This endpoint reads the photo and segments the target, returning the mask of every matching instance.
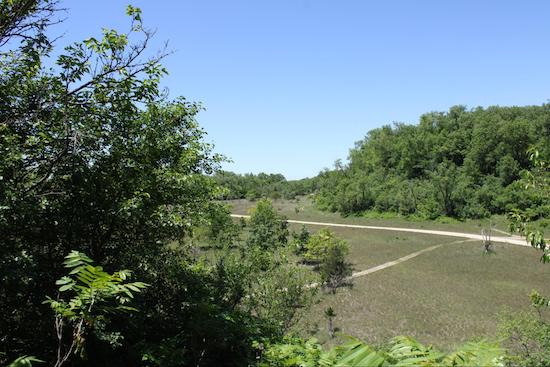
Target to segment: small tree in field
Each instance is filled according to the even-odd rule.
[[[303,253],[303,257],[305,261],[313,263],[320,263],[327,252],[327,248],[338,241],[330,230],[326,229],[322,229],[317,233],[311,236],[305,246],[305,252]]]
[[[306,246],[309,240],[311,235],[309,231],[307,229],[305,225],[302,225],[302,226],[299,232],[294,232],[292,233],[292,237],[293,239],[291,244],[293,248],[294,253],[298,255],[302,255],[306,250]]]
[[[334,246],[329,247],[319,266],[319,268],[321,279],[328,288],[335,294],[337,288],[344,284],[345,280],[352,275],[351,265],[344,259],[348,252],[348,247],[346,243],[342,241]]]
[[[286,245],[288,234],[288,224],[285,218],[277,213],[270,200],[266,199],[261,199],[251,211],[251,216],[249,222],[250,235],[247,240],[248,246],[258,247],[262,249],[274,249],[278,247]]]
[[[325,311],[325,316],[327,317],[328,323],[328,332],[330,337],[333,338],[334,338],[334,329],[333,320],[336,315],[332,307],[328,307]]]
[[[311,237],[306,245],[306,250],[304,254],[304,259],[309,262],[314,263],[317,265],[323,284],[329,288],[334,293],[338,287],[342,285],[346,279],[352,274],[351,265],[346,260],[346,256],[349,251],[349,246],[344,240],[337,238],[329,229],[323,229]]]

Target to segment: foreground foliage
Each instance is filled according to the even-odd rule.
[[[45,362],[32,356],[22,356],[17,358],[6,367],[32,367],[34,362],[35,363],[41,363]]]
[[[546,295],[542,295],[534,289],[530,295],[532,304],[537,313],[505,314],[499,326],[501,334],[505,339],[509,352],[507,364],[511,366],[541,366],[550,365],[550,325],[548,321],[547,314],[550,307],[550,298]],[[529,244],[542,253],[540,260],[544,263],[550,262],[550,247],[544,233],[543,229],[531,222],[532,218],[525,210],[516,209],[509,214],[512,231],[518,232],[525,237]],[[529,157],[533,164],[534,168],[531,172],[526,172],[521,181],[526,189],[536,190],[548,201],[550,197],[550,165],[548,157],[535,148],[530,148]]]
[[[274,366],[287,367],[305,366],[310,367],[356,367],[425,366],[451,367],[460,366],[503,366],[503,358],[504,350],[496,345],[482,341],[473,343],[468,343],[456,351],[449,353],[443,353],[435,350],[431,347],[422,345],[412,338],[406,337],[396,337],[389,342],[387,348],[379,349],[374,348],[356,339],[352,339],[347,343],[325,352],[315,339],[305,340],[298,338],[287,338],[283,344],[269,345],[261,355],[261,360],[258,365],[262,367]]]
[[[545,366],[550,365],[550,325],[543,309],[538,312],[526,312],[514,314],[510,313],[506,313],[502,315],[499,325],[499,332],[504,341],[503,345],[507,348],[506,365],[511,366],[522,366],[526,367]]]
[[[48,297],[44,303],[49,304],[55,314],[55,328],[58,341],[56,367],[60,367],[68,363],[74,354],[84,356],[84,348],[87,337],[90,333],[94,332],[97,338],[115,345],[119,344],[120,334],[115,331],[107,331],[109,320],[108,315],[122,312],[137,311],[128,304],[134,297],[134,293],[138,293],[147,286],[144,282],[125,282],[131,275],[130,270],[121,270],[111,274],[105,272],[101,266],[94,266],[92,260],[84,254],[73,250],[65,259],[64,266],[70,270],[69,276],[64,276],[55,283],[59,286],[59,293],[63,294],[72,293],[70,300],[60,296],[56,299]]]
[[[117,314],[110,318],[109,329],[118,332],[116,339],[92,332],[80,349],[87,365],[117,366],[122,364],[139,365],[244,365],[252,355],[252,341],[260,337],[278,337],[283,331],[289,312],[282,321],[275,316],[284,313],[272,303],[244,307],[244,300],[255,300],[250,294],[272,275],[270,267],[254,275],[256,280],[252,287],[238,288],[237,272],[226,261],[214,266],[198,259],[188,246],[193,230],[202,223],[214,223],[217,227],[207,235],[223,245],[232,242],[232,234],[222,232],[229,227],[230,219],[215,201],[220,191],[210,175],[217,169],[221,159],[203,139],[204,133],[195,119],[202,106],[179,98],[171,101],[158,86],[166,70],[159,64],[166,51],[147,56],[152,33],[143,27],[140,9],[128,7],[130,23],[127,33],[105,28],[101,37],[95,37],[70,45],[53,60],[48,57],[54,50],[45,33],[45,27],[54,16],[47,6],[56,3],[44,0],[15,0],[2,3],[0,18],[16,26],[28,24],[24,34],[1,31],[0,84],[0,248],[0,276],[3,290],[0,294],[0,365],[30,353],[49,362],[56,360],[58,345],[48,306],[42,303],[46,296],[56,294],[55,281],[64,274],[63,259],[72,249],[89,255],[105,269],[131,269],[136,277],[151,286],[144,290],[133,306],[142,311],[131,315]],[[284,278],[295,271],[287,268],[273,284],[263,286],[262,294],[274,300]],[[29,5],[24,12],[14,12],[12,7]],[[60,311],[70,304],[52,302]]]

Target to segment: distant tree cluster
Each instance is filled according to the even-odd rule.
[[[391,212],[402,215],[414,215],[432,219],[441,216],[464,218],[477,218],[496,213],[505,213],[514,208],[523,209],[532,218],[542,217],[550,211],[550,205],[539,190],[525,190],[519,180],[524,172],[534,169],[526,150],[532,146],[547,154],[550,147],[550,105],[546,104],[541,106],[476,108],[468,111],[464,106],[454,106],[447,112],[433,112],[422,115],[418,125],[395,124],[372,130],[350,152],[348,165],[337,162],[334,169],[322,171],[316,179],[319,190],[316,196],[316,203],[319,208],[344,214],[359,213],[366,211]]]
[[[309,194],[314,191],[315,180],[311,178],[307,178],[299,180],[293,180],[287,181],[285,177],[281,174],[272,174],[260,173],[256,175],[252,174],[246,174],[242,175],[226,171],[218,171],[213,177],[218,184],[226,190],[222,195],[222,199],[241,199],[256,200],[262,198],[281,199],[279,198],[289,199],[293,199],[297,196]]]

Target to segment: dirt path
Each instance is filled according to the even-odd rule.
[[[409,260],[422,254],[436,249],[445,245],[450,245],[474,241],[476,241],[472,239],[467,240],[462,240],[446,243],[435,245],[412,253],[408,255],[402,257],[395,260],[384,263],[365,270],[353,273],[350,278],[355,278],[363,276],[385,269],[396,265]]]
[[[463,238],[482,241],[483,240],[483,236],[475,234],[436,230],[420,229],[397,227],[393,227],[373,226],[333,223],[320,222],[293,220],[286,220],[290,223],[334,227],[339,227],[378,230],[427,234]],[[531,247],[523,238],[516,236],[508,237],[496,236],[492,236],[491,239],[492,242],[504,243],[522,246]],[[250,218],[246,215],[232,214],[231,216],[237,218]]]
[[[505,231],[499,229],[493,228],[490,229],[493,231],[494,231],[504,234],[508,236],[510,236],[514,237],[515,236]]]
[[[468,242],[477,240],[469,239],[467,240],[461,240],[448,243],[444,243],[431,246],[399,258],[370,268],[362,271],[354,272],[351,276],[345,279],[350,280],[356,278],[368,275],[378,271],[383,270],[407,261],[427,252],[429,252],[446,245],[450,245]],[[320,283],[316,282],[305,285],[306,289],[320,287]]]

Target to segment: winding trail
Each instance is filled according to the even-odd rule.
[[[482,241],[483,237],[482,235],[467,233],[447,231],[422,229],[395,227],[374,226],[321,222],[305,221],[295,220],[286,220],[290,223],[312,225],[330,227],[339,227],[388,231],[416,233],[434,235],[453,237],[463,238],[471,240],[477,240]],[[504,243],[528,247],[531,247],[524,238],[517,236],[508,237],[498,236],[491,236],[491,242]],[[247,215],[231,214],[232,217],[239,218],[248,218],[251,217]]]
[[[351,279],[368,275],[373,273],[399,264],[414,258],[420,255],[434,250],[443,246],[474,241],[483,241],[484,237],[481,235],[467,233],[448,231],[395,227],[373,226],[336,223],[293,220],[287,220],[288,223],[333,227],[355,228],[360,229],[415,233],[464,238],[462,240],[434,245],[412,253],[394,260],[361,271],[355,272],[346,279]],[[498,236],[497,237],[491,236],[491,242],[505,243],[520,246],[531,247],[524,238],[517,236],[506,237]],[[249,218],[249,215],[231,214],[235,218]],[[305,286],[307,288],[319,287],[320,283],[312,283]],[[505,233],[507,232],[498,230],[498,232]]]

